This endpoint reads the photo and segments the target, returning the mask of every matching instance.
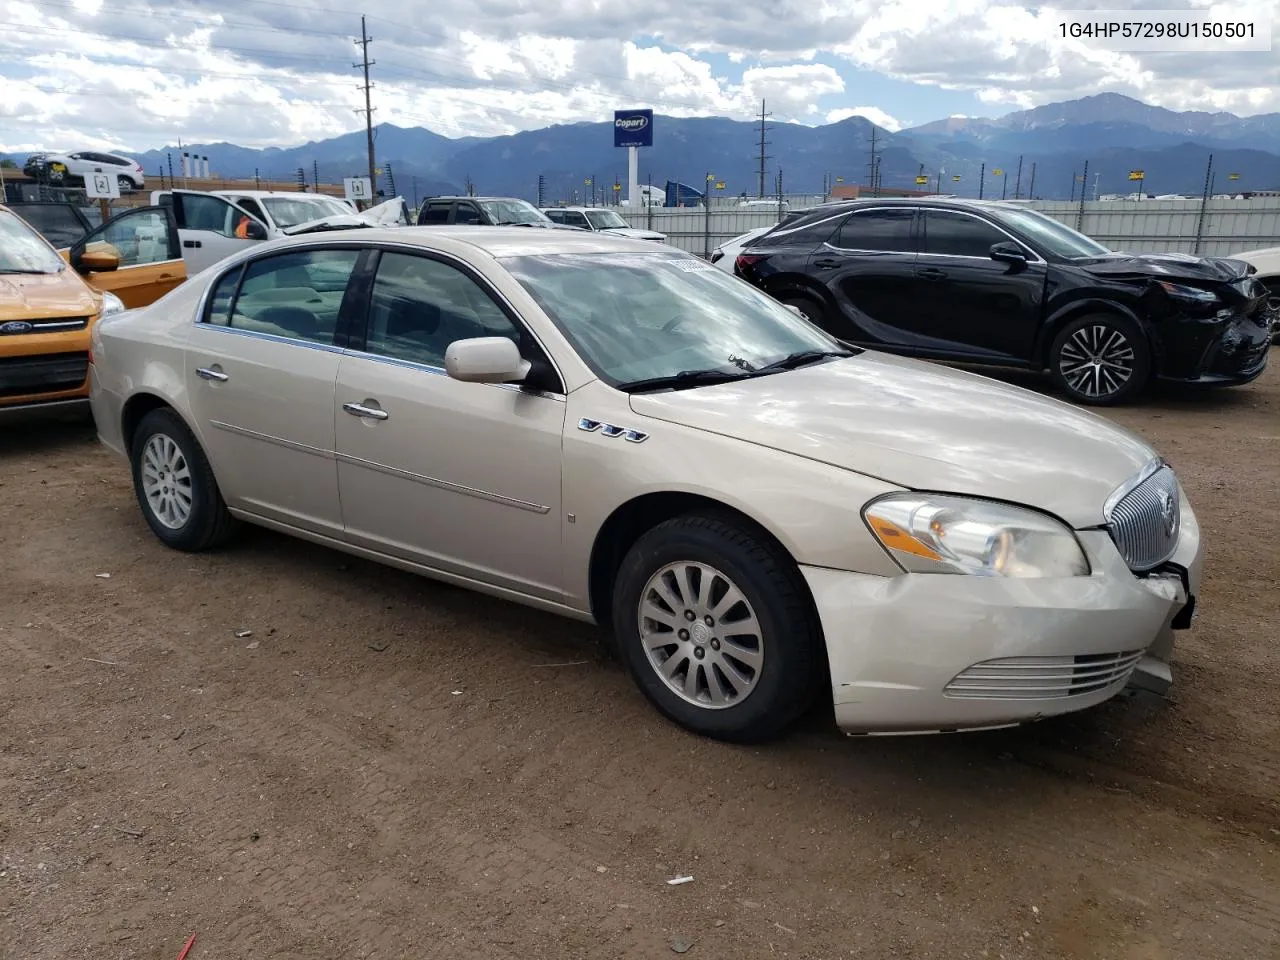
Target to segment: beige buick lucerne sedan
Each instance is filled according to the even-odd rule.
[[[1129,686],[1167,687],[1174,631],[1189,626],[1201,571],[1199,526],[1174,473],[1147,444],[1096,415],[980,376],[846,346],[743,282],[675,248],[581,232],[462,226],[341,231],[266,242],[213,266],[151,306],[106,319],[94,328],[91,402],[101,441],[130,461],[140,509],[159,540],[182,551],[215,547],[246,520],[485,593],[599,624],[642,691],[665,716],[704,736],[756,740],[781,730],[822,690],[847,733],[951,731],[1014,724],[1097,705]]]

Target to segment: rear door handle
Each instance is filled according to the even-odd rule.
[[[842,261],[835,258],[822,257],[814,260],[813,263],[815,267],[826,269],[836,268],[842,265]]]
[[[343,404],[343,410],[348,413],[354,416],[382,421],[389,419],[389,413],[385,410],[378,407],[371,407],[361,403],[353,402],[348,402]]]
[[[933,281],[945,279],[947,276],[946,272],[936,268],[926,268],[921,270],[917,271],[917,276],[923,279]]]
[[[224,382],[228,380],[229,376],[220,370],[216,364],[212,367],[208,368],[197,368],[196,374],[207,381]]]
[[[183,248],[202,248],[202,241],[196,240],[183,240]]]

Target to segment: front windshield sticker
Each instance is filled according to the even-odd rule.
[[[663,261],[674,265],[683,272],[715,271],[716,267],[698,258],[691,257],[665,261]]]

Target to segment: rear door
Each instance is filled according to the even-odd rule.
[[[146,306],[168,293],[186,279],[186,266],[181,253],[177,227],[171,211],[161,205],[127,210],[91,232],[70,248],[67,259],[78,269],[78,256],[88,250],[109,246],[120,256],[120,265],[115,271],[89,272],[80,271],[92,287],[114,293],[130,308]]]
[[[164,204],[166,196],[171,205],[178,231],[182,254],[189,275],[193,275],[246,247],[262,241],[235,236],[235,231],[240,219],[250,215],[226,199],[212,194],[185,190],[173,190],[161,194],[160,202]],[[261,224],[265,232],[267,224]]]
[[[916,212],[914,207],[902,205],[860,209],[849,215],[826,241],[816,248],[808,263],[809,275],[825,284],[839,308],[839,316],[830,318],[831,332],[838,337],[857,343],[895,347],[909,345],[911,341],[910,325],[904,323],[905,317],[914,309]]]

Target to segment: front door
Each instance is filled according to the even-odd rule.
[[[444,369],[444,353],[451,342],[472,337],[507,336],[518,342],[527,359],[536,348],[519,321],[501,308],[482,280],[450,262],[418,255],[383,251],[376,267],[363,350],[347,350],[340,363],[335,409],[339,483],[346,536],[353,543],[450,573],[540,598],[561,600],[561,446],[566,406],[563,395],[536,393],[511,385],[466,383],[449,378]]]
[[[912,296],[915,262],[914,232],[915,212],[911,207],[884,207],[856,211],[844,220],[827,241],[819,246],[809,258],[810,275],[826,285],[840,313],[826,318],[828,331],[840,338],[856,343],[889,347],[909,345],[909,338],[902,324],[904,314],[913,309]]]
[[[115,293],[128,308],[146,307],[186,280],[186,268],[181,252],[176,224],[169,210],[158,205],[130,210],[114,217],[85,236],[70,249],[68,257],[74,265],[83,251],[109,246],[120,256],[120,265],[116,270],[84,273],[85,278],[94,288]]]
[[[165,195],[170,197],[187,272],[191,276],[245,248],[261,241],[237,236],[237,228],[243,221],[251,219],[247,213],[222,197],[196,191],[174,190]],[[266,224],[261,224],[265,232]]]
[[[927,340],[935,351],[960,357],[973,356],[984,360],[1030,362],[1041,321],[1047,266],[1033,251],[984,219],[970,213],[937,209],[924,210],[922,238],[916,273],[919,308],[909,316],[922,342]],[[992,259],[990,249],[996,243],[1017,243],[1030,262],[1016,265]]]
[[[258,516],[340,539],[342,527],[334,449],[334,391],[348,313],[360,311],[347,287],[362,252],[357,249],[306,249],[259,258],[228,272],[215,283],[205,315],[196,323],[186,350],[186,382],[197,427],[227,503]]]

